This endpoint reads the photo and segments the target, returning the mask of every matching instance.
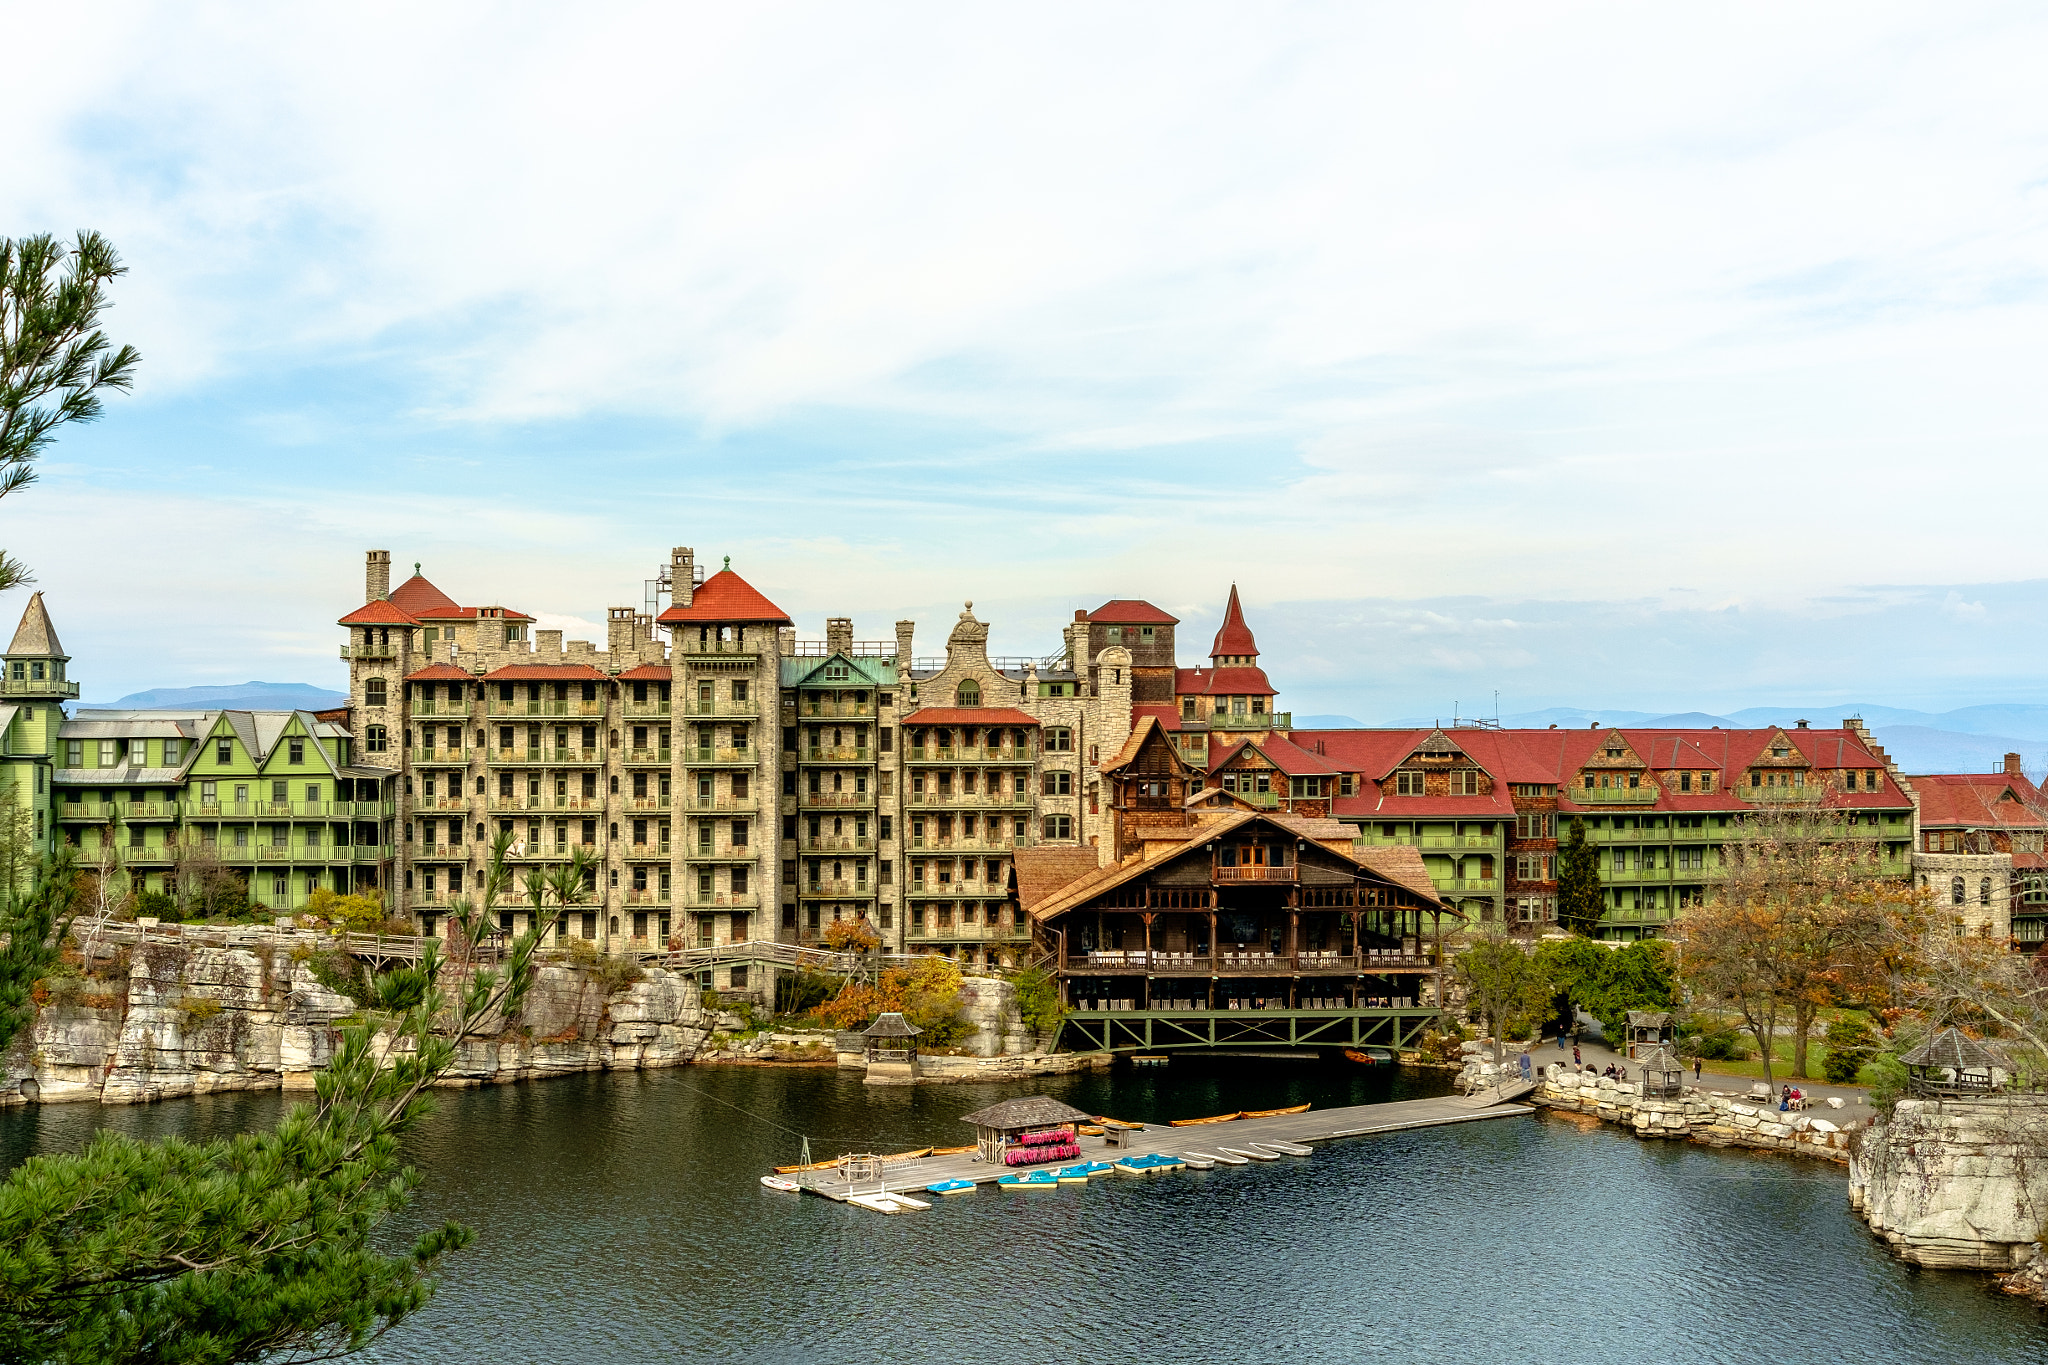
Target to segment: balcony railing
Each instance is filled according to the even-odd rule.
[[[492,813],[513,813],[533,811],[600,812],[605,808],[605,798],[598,796],[579,796],[530,795],[508,797],[495,795],[489,799],[488,808]]]
[[[870,752],[865,746],[809,746],[803,751],[805,762],[840,762],[867,763],[870,758]]]
[[[624,856],[630,860],[648,860],[658,857],[666,859],[671,853],[671,844],[669,840],[660,840],[625,844]]]
[[[556,748],[550,747],[500,748],[494,751],[493,762],[501,764],[516,764],[566,766],[592,766],[605,762],[606,745],[600,744],[583,748]]]
[[[530,699],[506,701],[493,698],[488,703],[488,715],[495,717],[576,717],[595,718],[604,716],[604,700],[536,700]]]
[[[1825,785],[1812,784],[1803,786],[1751,786],[1741,785],[1727,789],[1732,793],[1750,802],[1767,805],[1776,803],[1789,804],[1802,804],[1818,802],[1830,793]]]
[[[669,765],[671,761],[671,749],[664,747],[653,749],[631,749],[626,752],[625,762],[629,765]]]
[[[734,845],[728,842],[718,842],[711,844],[700,843],[690,846],[687,855],[689,859],[697,861],[726,862],[751,862],[755,860],[755,851],[749,845]]]
[[[986,764],[1029,765],[1035,760],[1031,752],[974,746],[942,748],[913,745],[907,751],[907,760],[915,764],[954,765]]]
[[[842,808],[847,807],[873,807],[876,802],[875,792],[842,791],[805,792],[801,798],[801,804],[806,807]]]
[[[944,899],[1005,900],[1010,896],[1006,886],[975,880],[943,881],[913,877],[909,884],[909,895],[928,899]]]
[[[642,797],[626,797],[622,803],[624,809],[630,812],[664,811],[670,809],[671,799],[668,795]]]
[[[907,842],[910,849],[945,854],[1000,854],[1031,846],[1034,838],[1028,834],[1019,836],[1004,833],[992,836],[960,837],[918,836],[913,834]]]
[[[1299,866],[1291,864],[1282,866],[1226,866],[1218,865],[1213,868],[1213,879],[1218,882],[1255,882],[1290,883],[1297,880]]]
[[[625,701],[622,706],[623,714],[629,718],[640,717],[658,717],[667,716],[672,713],[672,705],[671,701],[651,699],[645,702]]]
[[[1218,713],[1209,717],[1207,723],[1210,730],[1250,731],[1291,728],[1291,713],[1235,714]]]
[[[805,882],[804,895],[830,897],[867,897],[872,895],[869,882],[847,879],[822,879]]]
[[[869,836],[847,835],[802,835],[799,841],[800,852],[812,853],[868,852],[873,850],[876,841]]]
[[[415,764],[426,765],[467,765],[470,759],[468,747],[451,748],[447,747],[430,748],[416,745],[411,751],[412,760]]]
[[[747,812],[758,811],[759,799],[751,796],[741,797],[727,795],[705,796],[699,795],[687,798],[686,807],[692,811]]]
[[[1467,893],[1496,892],[1500,889],[1500,880],[1496,878],[1453,878],[1433,878],[1434,884],[1442,891],[1463,892]]]
[[[740,701],[714,699],[709,701],[698,699],[685,703],[685,714],[698,717],[753,717],[759,715],[759,703],[752,699]]]
[[[386,817],[395,813],[395,803],[374,802],[284,801],[221,801],[211,802],[187,800],[179,803],[184,818],[206,820],[239,819],[337,819],[364,820]]]
[[[698,746],[692,749],[685,750],[686,761],[698,764],[739,764],[752,765],[756,760],[753,748],[735,748],[723,746]]]
[[[998,793],[963,793],[917,792],[913,791],[908,798],[910,805],[936,808],[1011,809],[1029,808],[1032,804],[1032,797],[1027,793],[1002,792]]]
[[[399,648],[395,645],[352,645],[344,644],[339,647],[339,658],[343,660],[396,659]],[[72,695],[76,695],[75,686]]]
[[[1653,785],[1646,784],[1640,787],[1586,788],[1575,787],[1566,789],[1566,799],[1580,805],[1627,805],[1653,804],[1661,794],[1660,789]]]
[[[671,903],[671,892],[666,889],[649,888],[641,889],[626,888],[622,896],[622,903],[629,907],[664,906]]]
[[[956,921],[946,925],[937,925],[929,914],[922,925],[913,922],[906,937],[912,942],[959,942],[963,941],[1008,943],[1029,941],[1030,933],[1027,920],[1022,926],[998,920],[994,925],[978,917],[973,924],[963,924]]]
[[[760,899],[757,892],[710,892],[695,891],[691,893],[687,903],[693,908],[707,909],[714,908],[758,908]]]
[[[876,717],[877,706],[871,701],[867,703],[815,701],[802,703],[796,711],[802,718],[847,719],[864,719]]]

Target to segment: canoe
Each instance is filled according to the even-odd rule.
[[[778,1176],[771,1175],[761,1177],[761,1184],[767,1188],[783,1192],[801,1192],[802,1187],[798,1182]]]
[[[1106,1127],[1112,1127],[1132,1131],[1145,1131],[1145,1123],[1120,1120],[1104,1116],[1094,1116],[1094,1123]]]
[[[1308,1111],[1311,1107],[1307,1102],[1296,1106],[1255,1111],[1245,1111],[1239,1116],[1245,1118],[1263,1118],[1295,1114]]]
[[[978,1144],[968,1144],[958,1146],[930,1148],[927,1154],[933,1156],[945,1156],[970,1154],[979,1151]]]
[[[1271,1152],[1255,1146],[1250,1146],[1243,1148],[1220,1148],[1224,1153],[1258,1161],[1273,1161],[1278,1159],[1279,1153]]]
[[[1206,1170],[1213,1169],[1217,1163],[1217,1158],[1200,1153],[1189,1152],[1181,1154],[1181,1159],[1188,1168],[1196,1170]]]
[[[927,1192],[944,1196],[959,1195],[973,1192],[976,1187],[975,1182],[962,1179],[953,1179],[933,1183],[924,1187]]]
[[[1099,1137],[1104,1135],[1105,1130],[1102,1126],[1091,1124],[1078,1124],[1076,1130],[1078,1135]]]
[[[1252,1145],[1291,1156],[1308,1156],[1313,1154],[1313,1149],[1304,1145],[1280,1140],[1266,1139]]]
[[[776,1166],[772,1169],[779,1175],[795,1174],[810,1171],[835,1169],[841,1166],[846,1158],[842,1156],[825,1161],[799,1165]],[[928,1147],[876,1158],[884,1163],[923,1158],[934,1154],[935,1149]],[[949,1154],[961,1154],[976,1151],[976,1146],[971,1145],[951,1150]]]
[[[1369,1053],[1354,1049],[1345,1049],[1343,1055],[1348,1060],[1361,1065],[1377,1065],[1379,1059]]]
[[[1173,1120],[1169,1121],[1170,1126],[1197,1126],[1234,1121],[1245,1116],[1241,1111],[1227,1114],[1201,1118]]]

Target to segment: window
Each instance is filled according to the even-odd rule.
[[[1690,792],[1692,788],[1693,775],[1689,772],[1679,773],[1678,784],[1680,792]]]
[[[1140,637],[1141,641],[1151,641],[1154,637],[1154,627],[1148,625],[1140,627]]]
[[[295,765],[303,765],[305,760],[305,742],[303,738],[294,737],[288,741],[288,763]]]
[[[1960,876],[1953,877],[1951,889],[1953,905],[1962,905],[1966,903],[1966,887],[1964,878]]]
[[[1346,797],[1357,795],[1357,776],[1353,774],[1341,774],[1338,778],[1338,795]]]
[[[387,751],[388,741],[386,727],[373,725],[365,728],[365,747],[367,752],[382,753]],[[221,748],[225,750],[227,746],[223,741]],[[223,757],[222,762],[228,761]]]
[[[1071,729],[1064,727],[1050,727],[1045,732],[1045,747],[1047,752],[1071,752],[1073,747],[1072,734]]]
[[[380,707],[387,705],[387,684],[385,679],[380,677],[364,680],[364,701],[367,706]]]
[[[970,679],[961,682],[956,691],[956,705],[963,708],[979,707],[981,703],[981,692],[977,681]]]
[[[98,746],[98,767],[112,767],[117,765],[117,740],[100,740]]]
[[[1064,815],[1049,815],[1043,817],[1042,825],[1044,837],[1048,839],[1063,840],[1071,838],[1071,817]]]
[[[1064,771],[1051,771],[1043,774],[1043,790],[1046,795],[1070,795],[1072,791],[1072,774]]]
[[[1988,907],[1991,903],[1992,885],[1990,877],[1981,879],[1979,889],[1979,904]]]
[[[1481,793],[1480,772],[1475,769],[1455,769],[1450,774],[1450,794],[1455,795],[1477,795]]]
[[[1397,795],[1421,796],[1424,792],[1424,775],[1421,771],[1401,770],[1395,774],[1395,789]]]
[[[66,741],[66,767],[78,768],[83,766],[83,742],[79,740]]]

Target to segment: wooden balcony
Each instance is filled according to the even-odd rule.
[[[1215,866],[1212,870],[1213,879],[1219,883],[1294,883],[1298,877],[1298,865],[1291,864],[1282,866],[1263,865],[1245,866]]]

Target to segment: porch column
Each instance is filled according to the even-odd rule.
[[[1289,918],[1288,956],[1291,967],[1298,971],[1300,946],[1299,935],[1300,912],[1298,908],[1290,907]]]
[[[1212,981],[1217,970],[1220,947],[1218,939],[1218,915],[1212,903],[1208,913],[1209,953]]]
[[[1154,947],[1153,932],[1156,913],[1151,911],[1143,911],[1140,915],[1143,926],[1145,954],[1143,962],[1149,975]]]

